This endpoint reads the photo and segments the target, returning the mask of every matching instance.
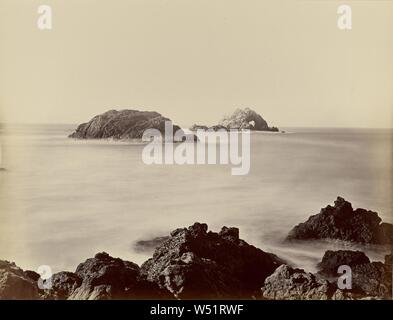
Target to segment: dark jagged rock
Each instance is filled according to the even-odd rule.
[[[337,276],[337,271],[339,266],[344,265],[353,266],[357,265],[370,263],[369,259],[363,252],[359,251],[341,250],[335,251],[327,250],[324,255],[321,262],[317,265],[320,270],[319,273],[326,276],[333,276],[333,277]]]
[[[69,295],[68,299],[87,300],[128,299],[166,298],[168,296],[153,283],[152,284],[140,277],[139,270],[139,266],[131,262],[121,260],[120,258],[114,258],[105,253],[97,253],[94,258],[88,259],[77,267],[75,275],[82,279],[81,285],[79,286]]]
[[[330,282],[319,275],[306,272],[302,269],[293,268],[287,265],[281,265],[273,274],[266,279],[264,285],[261,289],[261,294],[256,298],[271,300],[348,300],[371,299],[377,299],[386,298],[386,296],[374,295],[370,295],[357,288],[349,290],[345,289],[339,289],[336,282]]]
[[[169,239],[169,236],[159,236],[161,237],[156,237],[152,239],[146,240],[140,240],[134,243],[134,249],[138,252],[154,251],[154,249],[164,241]]]
[[[273,272],[282,262],[279,258],[272,254],[264,252],[248,244],[239,238],[239,232],[237,228],[223,228],[220,233],[207,232],[207,224],[196,223],[189,228],[177,229],[172,232],[170,238],[157,247],[152,258],[145,262],[141,268],[141,273],[146,276],[148,280],[156,282],[161,288],[165,288],[173,293],[175,297],[183,299],[198,298],[212,299],[217,298],[250,298],[261,286],[265,278]]]
[[[49,299],[63,300],[68,298],[77,288],[81,286],[82,280],[77,274],[70,272],[65,272],[65,271],[54,274],[51,279],[52,288],[46,291],[46,298]]]
[[[329,300],[333,295],[336,288],[326,280],[314,274],[306,272],[302,269],[293,268],[284,264],[277,268],[273,274],[266,278],[264,285],[261,289],[262,299],[277,300]]]
[[[51,288],[45,291],[44,298],[48,300],[54,299],[59,300],[67,299],[72,300],[97,300],[120,299],[166,299],[171,298],[170,294],[160,289],[155,283],[146,281],[140,274],[140,270],[139,266],[131,262],[123,260],[119,258],[113,258],[104,252],[96,254],[94,258],[87,259],[84,263],[79,264],[75,272],[61,272],[54,274],[50,280]]]
[[[354,290],[358,290],[364,293],[365,296],[374,296],[384,298],[391,298],[392,296],[391,280],[389,285],[385,280],[385,274],[386,270],[384,264],[381,262],[372,262],[370,263],[355,265],[352,269],[352,286]]]
[[[156,129],[160,131],[163,136],[165,132],[165,121],[170,121],[169,119],[156,112],[131,110],[110,110],[93,118],[88,122],[79,125],[74,133],[73,133],[68,137],[82,139],[101,139],[105,138],[122,139],[141,139],[146,129]],[[181,130],[179,126],[173,124],[173,133],[176,133],[177,130]]]
[[[13,263],[6,261],[0,260],[0,299],[15,299],[19,300],[34,299],[40,299],[39,291],[38,287],[37,282],[28,277],[24,271]]]
[[[296,269],[286,265],[282,265],[270,276],[266,278],[264,285],[261,289],[261,296],[258,298],[267,299],[280,299],[289,300],[293,299],[297,300],[310,299],[316,300],[325,299],[339,300],[356,299],[391,299],[392,295],[392,255],[385,256],[385,264],[381,262],[370,262],[369,258],[362,252],[358,251],[338,250],[340,251],[327,251],[318,266],[321,270],[316,274],[308,273],[301,269]],[[352,281],[352,289],[339,289],[337,279],[342,274],[337,274],[337,268],[342,265],[347,265],[351,267]]]
[[[351,268],[352,280],[352,287],[351,292],[363,296],[372,296],[382,298],[391,298],[392,294],[392,276],[391,255],[385,256],[385,264],[381,262],[370,262],[369,258],[364,253],[359,251],[340,250],[338,251],[327,251],[318,265],[320,269],[319,274],[327,277],[335,283],[337,279],[340,275],[337,272],[339,266],[346,265]]]
[[[333,207],[329,205],[325,208],[321,209],[320,213],[312,216],[305,222],[294,227],[287,236],[287,240],[329,239],[335,239],[356,242],[366,244],[393,244],[393,225],[386,223],[381,223],[381,219],[376,212],[371,211],[359,208],[360,209],[353,210],[351,203],[340,197],[338,197]]]
[[[249,108],[243,109],[237,109],[231,116],[225,117],[221,120],[219,124],[209,127],[204,125],[200,125],[194,124],[190,129],[191,131],[204,130],[210,130],[214,131],[223,130],[242,130],[246,129],[258,131],[268,131],[277,132],[280,130],[275,127],[269,127],[266,121],[257,113]]]

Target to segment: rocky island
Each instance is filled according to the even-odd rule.
[[[109,138],[116,139],[141,139],[145,130],[150,129],[158,129],[164,136],[165,132],[165,122],[171,119],[164,117],[159,113],[152,111],[124,110],[111,110],[96,116],[86,123],[80,124],[74,132],[68,137],[79,139],[105,139]],[[175,132],[182,129],[178,126],[173,124],[173,132]]]
[[[209,129],[214,131],[221,130],[232,130],[230,129],[240,130],[247,129],[257,131],[268,131],[277,132],[280,130],[276,127],[269,127],[267,122],[257,113],[253,110],[249,108],[243,109],[237,109],[231,116],[227,116],[222,119],[219,124],[209,127],[204,125],[200,125],[194,124],[189,130],[195,131],[199,129],[207,130]]]
[[[350,250],[326,251],[318,265],[318,272],[313,274],[290,264],[284,258],[252,246],[240,238],[238,229],[234,227],[224,227],[218,232],[209,231],[206,223],[196,223],[189,227],[176,229],[167,236],[153,239],[156,247],[152,257],[140,266],[132,262],[112,257],[107,253],[101,252],[79,264],[74,272],[63,271],[55,274],[45,282],[45,286],[40,285],[40,275],[33,271],[24,271],[14,263],[0,260],[0,299],[85,300],[124,299],[251,299],[273,300],[277,299],[302,300],[388,299],[392,299],[392,254],[386,255],[384,261],[371,261],[363,252]],[[296,234],[309,235],[309,228],[315,231],[309,239],[326,235],[317,230],[327,229],[327,235],[350,241],[363,241],[385,243],[387,239],[378,237],[380,221],[376,213],[362,209],[353,210],[351,204],[338,196],[334,207],[329,206],[323,210],[323,218],[317,215],[312,221],[318,219],[314,229],[307,223],[305,233],[290,232],[291,240]],[[352,289],[339,289],[337,283],[337,268],[342,265],[350,266],[352,273]],[[347,219],[354,219],[357,235],[346,236]],[[334,225],[336,233],[330,232]]]

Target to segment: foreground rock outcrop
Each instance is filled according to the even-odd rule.
[[[69,136],[70,138],[85,139],[102,139],[106,138],[121,139],[141,139],[145,130],[150,129],[156,129],[160,131],[163,136],[165,132],[165,122],[171,120],[164,117],[160,114],[156,112],[132,110],[111,110],[94,117],[88,122],[81,124],[77,127],[76,131]],[[181,130],[179,126],[173,124],[173,134],[178,130]]]
[[[370,262],[369,258],[361,251],[340,251],[327,251],[319,265],[320,270],[316,275],[284,264],[277,268],[273,274],[267,277],[261,289],[260,299],[279,300],[342,300],[365,299],[392,299],[392,255],[385,256],[385,263],[381,262]],[[338,277],[342,275],[337,273],[338,269],[342,264],[351,267],[351,289],[340,289],[338,285]]]
[[[224,227],[218,233],[209,231],[206,224],[196,223],[187,228],[176,229],[166,238],[160,238],[152,258],[148,260],[140,267],[134,263],[113,257],[104,252],[100,253],[78,265],[74,273],[63,271],[55,274],[42,285],[39,275],[33,271],[24,271],[13,263],[0,260],[0,299],[59,299],[96,300],[119,299],[252,299],[354,299],[392,299],[392,254],[386,256],[384,262],[372,262],[363,252],[346,250],[326,251],[318,266],[319,272],[314,274],[295,268],[273,254],[265,252],[247,243],[239,238],[239,229]],[[350,266],[352,275],[352,289],[339,289],[337,283],[337,268],[342,265]]]
[[[283,264],[275,270],[275,272],[265,280],[264,285],[261,289],[261,294],[263,299],[276,300],[326,300],[331,299],[336,289],[336,287],[323,278],[311,273],[306,272],[302,269],[297,269],[287,265]]]
[[[366,256],[364,252],[360,251],[342,250],[333,251],[331,250],[327,250],[324,255],[321,262],[318,264],[318,268],[320,269],[318,273],[325,276],[330,277],[336,277],[337,273],[338,267],[342,265],[348,265],[352,267],[363,264],[370,264],[370,259]]]
[[[22,300],[39,299],[40,297],[37,282],[30,278],[31,273],[25,272],[14,263],[6,261],[0,260],[0,299],[18,299]]]
[[[169,294],[161,289],[155,284],[146,280],[140,276],[140,270],[139,266],[131,262],[112,257],[104,252],[96,254],[94,258],[88,259],[77,267],[75,273],[67,272],[62,272],[55,274],[52,278],[52,283],[53,287],[47,293],[47,298],[78,300],[97,300],[120,299],[159,299],[170,298]]]
[[[239,238],[239,229],[223,227],[219,233],[207,231],[208,225],[196,223],[189,228],[177,229],[171,233],[171,238],[159,245],[154,253],[153,257],[142,265],[141,272],[147,279],[156,283],[162,288],[166,288],[177,298],[183,299],[198,298],[216,299],[225,298],[251,298],[258,290],[266,277],[270,275],[282,262],[277,256],[267,253],[248,244]]]
[[[339,266],[345,265],[351,267],[352,281],[352,292],[362,296],[373,296],[388,299],[392,299],[392,254],[385,256],[385,263],[381,262],[370,262],[369,258],[361,251],[340,250],[338,251],[326,251],[321,262],[317,265],[320,269],[319,274],[330,279],[331,281],[335,282],[338,277],[337,271]]]
[[[341,197],[338,197],[333,206],[328,205],[327,207],[321,209],[320,213],[312,216],[305,222],[294,227],[287,236],[287,240],[333,239],[336,239],[345,241],[349,241],[366,244],[393,244],[393,225],[388,223],[381,223],[381,219],[376,212],[359,208],[353,211],[352,204]]]
[[[230,129],[241,130],[246,129],[258,131],[271,131],[276,132],[280,130],[275,127],[269,127],[266,121],[257,113],[249,108],[243,109],[238,109],[230,116],[225,117],[221,120],[219,124],[209,127],[207,126],[194,124],[189,130],[195,131],[199,129],[206,130],[211,130],[215,131],[222,130],[232,130]]]

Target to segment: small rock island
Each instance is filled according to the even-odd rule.
[[[209,129],[215,131],[222,129],[227,130],[232,130],[230,129],[239,130],[243,130],[266,131],[277,132],[280,130],[276,127],[269,127],[268,123],[258,113],[253,110],[249,108],[243,109],[238,109],[230,116],[226,116],[216,125],[209,127],[204,125],[200,125],[194,124],[189,130],[195,131],[199,129],[207,130]]]

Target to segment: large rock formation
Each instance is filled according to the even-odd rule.
[[[20,268],[13,263],[6,261],[0,260],[0,299],[16,299],[20,300],[29,299],[39,299],[40,297],[37,282],[30,278],[30,274],[28,272],[27,274]]]
[[[258,131],[273,131],[275,132],[280,131],[275,127],[269,127],[266,121],[257,113],[249,108],[243,109],[237,109],[231,116],[227,116],[222,119],[219,124],[209,127],[204,125],[200,125],[194,124],[190,129],[191,131],[204,130],[210,130],[214,131],[223,130],[230,130],[232,129],[237,130],[241,130],[246,129]]]
[[[73,133],[68,137],[82,139],[100,139],[104,138],[123,139],[141,139],[145,130],[148,129],[156,129],[160,131],[163,136],[165,132],[165,121],[170,121],[170,119],[164,117],[160,114],[156,112],[131,110],[110,110],[93,118],[88,122],[79,125],[74,133]],[[173,125],[173,133],[174,133],[181,128],[179,126]]]
[[[287,236],[287,240],[331,239],[336,239],[367,244],[393,244],[393,225],[388,223],[381,223],[381,219],[376,212],[371,211],[359,208],[360,209],[353,210],[351,203],[340,197],[338,197],[333,207],[329,205],[325,208],[321,209],[320,213],[312,216],[305,222],[294,227]]]
[[[392,298],[392,255],[387,255],[385,258],[385,263],[379,262],[370,262],[369,258],[364,253],[359,251],[341,250],[337,251],[326,251],[321,262],[317,265],[320,269],[319,274],[335,282],[340,275],[337,272],[339,266],[345,265],[351,267],[352,283],[352,292],[356,293],[362,296],[371,296],[388,299]]]
[[[200,298],[214,299],[227,298],[251,298],[260,287],[266,277],[270,275],[282,262],[279,258],[272,254],[267,253],[248,244],[239,238],[239,230],[235,228],[229,228],[223,227],[219,233],[209,232],[206,224],[196,223],[189,228],[177,229],[171,233],[171,238],[159,245],[152,258],[142,265],[141,270],[148,280],[156,282],[162,288],[166,288],[176,297],[181,299]]]

